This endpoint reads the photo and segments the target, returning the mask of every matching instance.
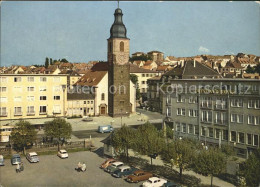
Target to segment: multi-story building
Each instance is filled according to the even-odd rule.
[[[148,57],[150,57],[153,61],[157,62],[158,61],[163,61],[164,59],[164,53],[163,53],[159,51],[151,51],[147,53]]]
[[[156,101],[161,105],[161,112],[165,115],[164,124],[170,126],[173,130],[175,137],[186,137],[198,139],[205,144],[218,145],[227,144],[232,146],[236,149],[238,154],[245,157],[254,149],[259,148],[260,124],[260,81],[252,79],[227,79],[219,77],[212,69],[212,75],[209,74],[211,70],[207,70],[203,65],[191,66],[192,63],[186,63],[185,67],[181,71],[173,70],[163,75],[159,81],[159,92],[157,98],[161,98],[160,102]],[[197,75],[189,77],[188,75],[195,71]],[[155,86],[156,81],[153,78],[151,86]],[[155,93],[149,92],[150,96]],[[153,103],[152,99],[148,100]],[[150,88],[155,92],[155,89]]]
[[[67,103],[68,108],[67,112],[67,116],[94,116],[95,114],[94,108],[95,108],[94,104],[95,96],[94,94],[88,93],[68,93],[67,96]]]
[[[66,116],[67,86],[67,75],[37,74],[2,74],[0,77],[0,100],[1,104],[0,109],[0,120],[16,119],[37,118],[41,118],[51,116]]]

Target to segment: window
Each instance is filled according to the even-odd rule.
[[[28,106],[27,109],[27,114],[34,114],[35,113],[34,108],[34,106]]]
[[[145,84],[145,81],[142,81],[142,84]]]
[[[244,143],[244,133],[238,132],[238,143]]]
[[[53,77],[53,81],[56,82],[60,82],[60,77]]]
[[[190,109],[189,112],[189,116],[192,117],[197,117],[198,115],[198,111],[196,110]]]
[[[21,77],[14,77],[14,82],[21,82]]]
[[[124,105],[124,101],[122,99],[120,102],[120,105]]]
[[[22,115],[22,107],[15,107],[14,110],[14,115]]]
[[[142,92],[144,93],[146,91],[145,88],[142,88]]]
[[[22,97],[20,96],[15,96],[14,98],[14,102],[21,102],[22,101]]]
[[[211,108],[212,106],[212,98],[210,97],[202,97],[202,100],[201,107],[207,108]]]
[[[186,124],[184,123],[182,123],[182,133],[186,133]]]
[[[248,145],[252,145],[252,135],[251,134],[247,134],[247,143]]]
[[[34,82],[34,77],[27,77],[27,81],[30,82]]]
[[[60,105],[54,105],[53,108],[53,113],[58,114],[62,113],[61,112],[61,110]]]
[[[209,137],[213,138],[213,128],[208,128],[209,133]]]
[[[124,52],[124,42],[122,40],[120,43],[120,52]]]
[[[149,77],[149,74],[146,74],[146,77]]]
[[[91,101],[91,104],[93,104],[93,101]]]
[[[180,123],[178,122],[176,122],[176,131],[179,132],[180,132]]]
[[[27,91],[29,92],[34,91],[34,87],[27,87]]]
[[[231,107],[243,107],[243,100],[241,99],[231,99]]]
[[[142,77],[145,77],[145,74],[142,74]]]
[[[223,135],[222,139],[224,140],[228,140],[228,130],[223,130]]]
[[[201,134],[202,136],[206,136],[206,127],[201,127]]]
[[[184,102],[184,97],[183,96],[179,94],[177,97],[177,102]]]
[[[47,96],[40,96],[40,100],[47,100]]]
[[[198,135],[199,135],[199,126],[198,125],[194,125],[195,130],[195,134]]]
[[[44,92],[42,91],[47,91],[47,90],[46,86],[40,86],[39,91]]]
[[[0,97],[0,102],[3,103],[8,101],[7,98],[8,97]]]
[[[177,108],[177,115],[180,115],[185,116],[185,109]]]
[[[192,124],[188,124],[188,133],[190,134],[194,134],[193,124],[192,126]]]
[[[248,124],[257,125],[259,125],[260,121],[260,116],[256,116],[248,115]]]
[[[40,77],[40,82],[46,82],[47,80],[47,78],[45,77]]]
[[[224,124],[226,121],[226,113],[220,112],[216,112],[216,118],[215,122],[218,124]]]
[[[86,104],[86,101],[84,101],[84,104]],[[89,100],[88,103],[89,105]]]
[[[44,114],[47,113],[47,107],[45,106],[40,106],[40,113],[43,113],[41,114],[45,113]]]
[[[216,109],[226,109],[226,103],[227,103],[225,98],[216,98]]]
[[[103,92],[101,95],[101,100],[105,100],[105,94]]]
[[[189,103],[197,103],[197,96],[189,96]]]
[[[212,111],[202,111],[202,116],[201,120],[204,122],[212,122]]]
[[[7,111],[6,107],[0,107],[0,116],[7,116]]]
[[[7,87],[0,87],[0,92],[3,93],[1,92],[6,92],[7,91]]]
[[[231,140],[232,142],[236,142],[236,132],[235,131],[231,131]]]
[[[3,82],[7,82],[7,77],[0,77],[0,82],[5,83]]]
[[[171,104],[171,96],[169,95],[167,95],[166,99],[166,103],[169,104]]]
[[[259,144],[259,136],[257,135],[253,135],[253,144],[254,146],[258,146]]]
[[[260,109],[260,100],[256,100],[255,105],[255,107],[256,109]]]
[[[248,108],[254,108],[254,104],[255,104],[254,100],[248,100]]]
[[[238,113],[237,118],[237,122],[239,123],[243,123],[244,119],[243,120],[243,115],[241,114],[239,115]]]
[[[167,107],[167,116],[171,116],[171,107]]]
[[[54,96],[54,100],[60,100],[60,96]]]
[[[34,101],[34,96],[27,96],[27,101]]]

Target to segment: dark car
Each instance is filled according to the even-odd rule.
[[[19,154],[14,154],[13,156],[12,154],[11,163],[12,165],[16,165],[21,163],[21,158]]]
[[[126,180],[127,182],[134,183],[138,183],[136,182],[147,180],[151,177],[153,177],[153,174],[152,173],[140,170],[135,171],[133,174],[132,174],[127,177]]]
[[[168,182],[164,184],[163,187],[181,187],[181,186],[171,181],[166,181]]]
[[[128,166],[122,166],[117,169],[117,170],[112,173],[112,177],[113,176],[117,178],[119,178],[133,174],[133,172],[137,170],[136,168]]]

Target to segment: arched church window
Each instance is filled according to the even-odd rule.
[[[112,42],[109,42],[109,52],[112,52]]]
[[[120,52],[123,52],[124,50],[124,42],[122,40],[120,43]]]
[[[103,92],[101,95],[101,100],[105,100],[105,94]]]

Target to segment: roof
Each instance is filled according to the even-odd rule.
[[[164,71],[171,66],[163,65],[165,66],[159,66],[157,67],[157,71]]]
[[[81,75],[77,72],[73,70],[63,70],[58,74],[67,74],[71,76],[79,76]]]
[[[69,93],[68,91],[67,96],[67,100],[92,100],[90,99],[94,100],[95,97],[94,94],[86,93]]]
[[[120,170],[130,168],[130,166],[123,165],[125,166],[120,166],[119,169],[122,169]]]
[[[107,73],[108,67],[108,63],[106,62],[100,62],[96,64],[89,70],[88,70],[84,76],[80,78],[76,84],[76,85],[87,86],[95,86],[99,84],[99,83]]]
[[[30,152],[29,155],[32,156],[37,156],[37,153],[35,152]]]
[[[150,53],[163,53],[159,51],[149,51],[151,52],[147,52]]]
[[[130,64],[130,73],[156,73],[156,71],[146,69],[140,68],[136,65],[132,64]]]
[[[113,165],[116,165],[123,164],[123,162],[114,162]]]
[[[136,52],[131,55],[143,54],[146,54],[143,52]]]

